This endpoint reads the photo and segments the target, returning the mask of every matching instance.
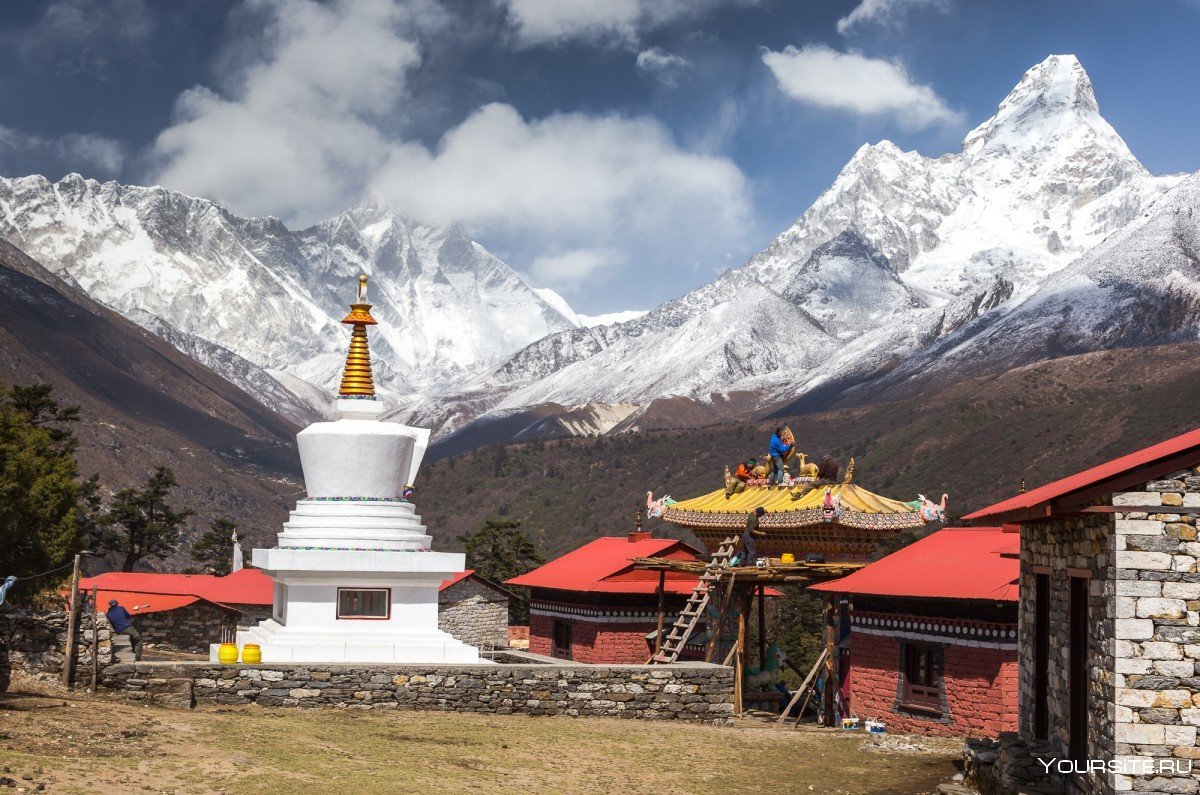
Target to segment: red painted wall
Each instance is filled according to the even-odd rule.
[[[1017,654],[1015,650],[979,648],[948,644],[944,648],[944,687],[950,722],[940,722],[895,709],[900,673],[900,639],[852,631],[850,640],[849,675],[850,708],[858,717],[882,720],[890,733],[904,732],[943,736],[997,736],[1001,731],[1016,731],[1017,697]]]
[[[644,664],[647,660],[650,648],[645,638],[646,634],[655,630],[657,626],[657,621],[630,623],[608,623],[592,622],[580,619],[557,619],[566,621],[572,625],[572,654],[575,661],[594,664]],[[553,621],[557,620],[550,617],[533,614],[530,618],[530,652],[550,656]]]

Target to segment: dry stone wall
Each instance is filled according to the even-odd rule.
[[[6,689],[14,672],[32,676],[53,676],[61,673],[65,657],[68,617],[65,611],[0,610],[0,693]],[[94,620],[98,634],[98,656],[100,665],[107,666],[113,662],[112,635],[111,626],[104,616],[85,611],[81,615],[75,649],[76,657],[76,671],[90,670]]]
[[[509,600],[507,596],[477,581],[471,576],[443,590],[439,595],[439,628],[467,645],[486,649],[507,647],[508,639],[508,624]]]
[[[367,710],[422,709],[477,713],[619,717],[685,721],[722,725],[732,722],[732,668],[700,664],[661,666],[516,665],[404,666],[335,664],[219,665],[204,663],[139,663],[110,666],[103,671],[102,686],[122,693],[131,700],[184,706],[196,702],[304,708],[331,707]]]

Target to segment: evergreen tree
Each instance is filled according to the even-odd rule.
[[[234,544],[233,535],[238,526],[228,517],[220,517],[212,522],[209,530],[205,531],[192,545],[190,552],[192,559],[202,565],[204,571],[220,576],[230,574]],[[245,533],[237,532],[237,542],[243,541]]]
[[[545,562],[535,545],[519,530],[521,521],[487,519],[481,528],[471,535],[459,535],[458,540],[463,544],[466,555],[467,567],[475,570],[480,576],[498,583],[524,573]],[[528,600],[510,603],[510,624],[524,624],[528,622]],[[520,594],[525,593],[525,589],[513,589]]]
[[[115,494],[108,509],[99,517],[97,531],[93,537],[96,550],[121,552],[125,555],[122,571],[131,572],[138,561],[148,557],[161,557],[173,551],[178,546],[182,524],[195,512],[189,509],[176,510],[167,503],[170,490],[178,485],[173,472],[167,467],[157,467],[150,475],[143,489],[123,489]]]
[[[60,408],[49,396],[50,387],[16,387],[5,393],[0,401],[0,575],[30,576],[62,565],[83,547],[79,515],[80,485],[76,482],[77,468],[73,454],[74,440],[69,430],[52,426],[51,422],[70,421],[78,417],[75,407]],[[33,583],[38,588],[46,583]]]

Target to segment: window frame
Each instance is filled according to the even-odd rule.
[[[945,646],[930,643],[904,642],[901,660],[902,666],[901,675],[902,683],[899,706],[904,709],[942,715],[946,712],[943,707],[945,657]],[[931,680],[936,660],[936,680],[931,684],[926,683],[914,684],[911,668],[914,656],[925,655],[926,681]]]
[[[338,587],[335,604],[335,616],[336,620],[386,621],[391,619],[391,588]],[[343,591],[364,592],[383,592],[385,599],[385,613],[381,616],[349,615],[343,615],[341,601]]]

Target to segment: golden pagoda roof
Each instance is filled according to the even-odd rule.
[[[683,526],[739,529],[744,528],[747,516],[761,506],[767,513],[760,521],[761,529],[800,527],[825,524],[833,524],[859,528],[902,529],[918,527],[926,524],[920,513],[906,503],[877,495],[853,483],[816,483],[791,489],[751,486],[726,498],[726,491],[722,488],[701,496],[672,504],[663,515],[663,519]],[[823,508],[826,489],[840,501],[839,513],[831,520],[826,518]]]

